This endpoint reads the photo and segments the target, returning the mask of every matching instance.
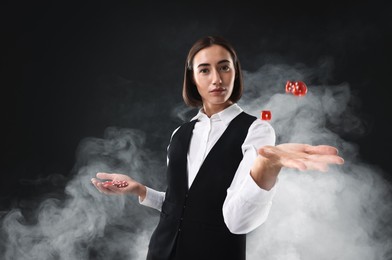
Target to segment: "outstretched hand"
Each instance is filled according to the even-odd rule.
[[[281,166],[282,167],[295,168],[302,171],[309,170],[316,170],[324,172],[328,171],[328,166],[331,164],[336,164],[340,165],[344,163],[344,159],[338,155],[338,151],[335,147],[327,145],[320,145],[314,146],[306,144],[292,143],[287,143],[274,146],[266,146],[259,149],[258,153],[264,157],[270,160],[270,163]]]
[[[145,193],[145,187],[127,175],[115,173],[105,173],[101,172],[96,174],[96,178],[91,179],[92,184],[101,192],[109,195],[134,194],[139,196],[144,197]],[[129,185],[122,187],[118,187],[108,182],[125,182]]]
[[[306,144],[294,143],[287,143],[274,146],[264,146],[257,151],[259,155],[251,169],[251,175],[261,188],[269,189],[274,185],[278,174],[283,167],[298,169],[302,171],[311,170],[316,170],[324,172],[328,171],[328,166],[333,164],[340,165],[344,163],[344,159],[338,155],[338,151],[335,147],[327,145],[320,145],[314,146]]]

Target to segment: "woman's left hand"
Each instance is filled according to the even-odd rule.
[[[327,145],[316,145],[316,146],[298,143],[287,143],[274,146],[264,146],[257,151],[259,155],[252,166],[251,175],[258,185],[263,188],[269,190],[275,183],[278,175],[282,167],[293,168],[303,171],[310,170],[316,170],[324,172],[328,172],[328,166],[332,164],[340,165],[344,163],[344,159],[338,155],[338,151],[335,147]]]

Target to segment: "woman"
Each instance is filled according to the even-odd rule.
[[[326,171],[329,164],[343,164],[343,159],[337,155],[337,149],[327,145],[314,146],[294,143],[275,145],[275,132],[270,124],[246,113],[236,103],[241,97],[243,89],[243,78],[240,64],[236,52],[230,43],[220,37],[207,36],[196,41],[189,51],[186,61],[183,88],[183,98],[187,105],[200,108],[198,114],[188,122],[180,126],[173,132],[168,149],[167,188],[165,192],[159,192],[135,181],[131,177],[121,174],[99,173],[91,181],[99,191],[108,194],[136,194],[141,204],[155,208],[161,212],[159,223],[151,237],[147,260],[167,260],[171,259],[190,260],[226,259],[241,260],[246,259],[246,234],[260,226],[267,218],[275,191],[275,186],[280,170],[284,167],[295,168],[301,170],[314,170]],[[118,182],[127,182],[128,186],[118,187],[102,182],[103,179]]]

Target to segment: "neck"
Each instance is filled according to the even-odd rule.
[[[223,104],[215,105],[208,104],[203,104],[203,110],[205,114],[209,117],[210,117],[214,114],[218,113],[222,111],[233,104],[233,102],[229,101]]]

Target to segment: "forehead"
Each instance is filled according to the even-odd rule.
[[[200,50],[194,57],[193,62],[196,67],[199,64],[207,63],[208,64],[215,64],[223,60],[227,60],[231,62],[233,62],[229,51],[223,47],[219,45],[213,45],[206,48]]]

